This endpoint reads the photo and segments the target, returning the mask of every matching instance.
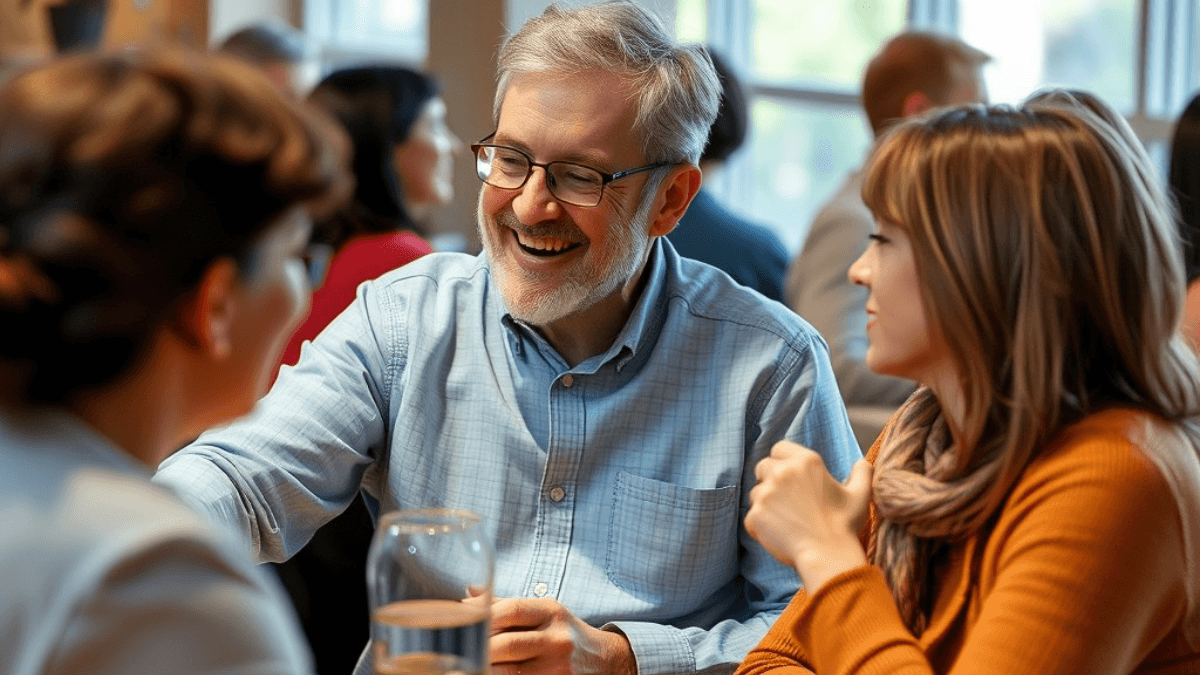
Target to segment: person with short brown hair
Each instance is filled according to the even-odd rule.
[[[118,55],[72,55],[23,70],[0,87],[0,326],[0,611],[0,672],[25,674],[312,673],[295,618],[278,590],[234,539],[149,480],[163,458],[205,429],[246,413],[259,398],[291,330],[303,315],[313,275],[305,260],[313,213],[321,214],[348,193],[345,141],[335,123],[285,98],[254,70],[229,59],[189,52],[139,49]]]
[[[931,32],[909,31],[898,35],[889,40],[870,61],[864,72],[861,93],[863,108],[876,138],[892,124],[935,107],[958,103],[987,100],[980,69],[991,60],[990,56],[955,37]]]
[[[318,67],[316,46],[306,33],[279,20],[268,20],[245,26],[237,30],[222,40],[216,49],[221,53],[244,61],[259,69],[280,90],[298,97],[303,97],[314,82]]]

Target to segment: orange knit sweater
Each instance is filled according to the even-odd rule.
[[[811,598],[802,590],[737,672],[746,675],[770,672],[833,674],[926,674],[1029,675],[1159,673],[1200,673],[1200,648],[1188,642],[1185,623],[1195,626],[1187,598],[1184,521],[1200,510],[1200,503],[1179,503],[1161,472],[1134,443],[1135,430],[1146,426],[1148,415],[1128,410],[1109,410],[1090,417],[1064,430],[1024,472],[987,538],[976,536],[954,547],[935,572],[936,590],[928,629],[917,640],[905,629],[879,569],[866,564],[833,578]]]

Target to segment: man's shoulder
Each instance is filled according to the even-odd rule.
[[[382,275],[370,283],[372,288],[388,294],[411,294],[437,296],[445,293],[462,294],[482,291],[488,283],[488,270],[484,255],[475,256],[456,252],[434,252],[421,257],[403,266]]]
[[[667,286],[667,303],[677,304],[692,317],[719,323],[726,330],[738,332],[760,333],[777,337],[794,347],[806,349],[816,335],[815,330],[801,317],[781,303],[767,298],[760,293],[739,284],[715,268],[691,259],[679,257],[679,273]]]

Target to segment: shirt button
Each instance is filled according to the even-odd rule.
[[[562,385],[567,388],[573,387],[574,380],[573,375],[567,373],[562,379]]]
[[[550,490],[549,495],[552,501],[557,502],[562,501],[565,496],[565,492],[563,488],[559,487],[555,487]]]
[[[535,585],[533,590],[534,594],[538,597],[543,597],[547,595],[549,589],[547,584],[539,582]]]

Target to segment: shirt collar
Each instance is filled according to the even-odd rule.
[[[652,347],[657,337],[664,318],[661,299],[665,290],[669,256],[675,256],[674,251],[666,241],[666,237],[655,237],[651,244],[649,256],[644,272],[645,276],[645,285],[625,326],[618,335],[612,348],[607,354],[605,360],[616,359],[615,368],[619,371],[644,348]]]

